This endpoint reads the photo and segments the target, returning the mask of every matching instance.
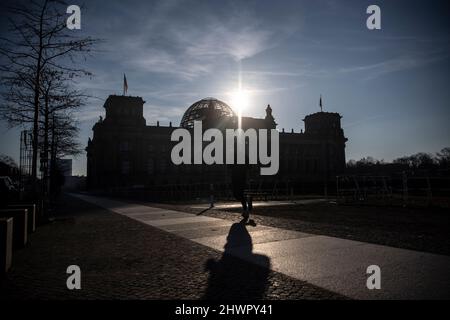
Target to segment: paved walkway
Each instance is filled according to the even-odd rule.
[[[253,207],[263,207],[286,206],[298,204],[304,204],[302,205],[311,204],[326,203],[330,201],[330,200],[319,198],[315,199],[301,199],[289,201],[280,201],[276,200],[264,201],[253,201]],[[219,209],[223,209],[240,208],[242,204],[235,202],[219,202],[215,204],[214,208]],[[210,208],[210,204],[203,204],[201,205],[192,206],[192,208],[197,209],[206,209]]]
[[[233,300],[290,299],[294,300],[307,299],[346,299],[343,296],[249,262],[129,218],[80,199],[63,194],[55,203],[53,214],[55,218],[52,223],[42,225],[31,235],[27,247],[13,252],[13,266],[4,277],[0,277],[0,300],[59,299],[137,299],[141,300],[162,299],[179,300],[190,299]],[[81,290],[70,290],[66,288],[67,267],[74,264],[81,268]],[[230,236],[246,235],[246,227],[237,222],[230,229]]]
[[[248,226],[242,230],[230,230],[233,224],[236,229],[236,224],[226,220],[140,205],[127,203],[109,199],[83,195],[72,195],[94,204],[143,223],[163,230],[217,250],[225,251],[229,254],[311,284],[355,299],[417,299],[450,298],[450,274],[450,257],[416,251],[401,249],[332,237],[304,233],[259,225],[255,227]],[[381,290],[368,290],[366,286],[366,270],[369,265],[378,265],[381,269]]]

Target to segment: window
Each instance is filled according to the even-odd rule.
[[[152,159],[148,159],[147,162],[147,173],[149,174],[153,174],[154,172],[154,160]]]
[[[129,174],[130,170],[130,162],[128,161],[122,161],[122,163],[121,170],[122,174]]]
[[[121,141],[119,147],[120,151],[123,152],[129,151],[129,142],[127,141]]]
[[[159,164],[159,170],[160,172],[158,173],[165,173],[167,169],[167,161],[166,163],[165,159],[160,159]]]

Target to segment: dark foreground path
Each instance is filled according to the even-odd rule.
[[[203,298],[256,299],[339,299],[344,297],[304,282],[239,259],[104,209],[70,196],[64,196],[58,204],[55,213],[56,220],[52,223],[40,227],[35,234],[31,235],[30,244],[25,248],[14,253],[12,270],[0,281],[0,299],[199,299]],[[68,290],[66,286],[67,277],[66,268],[73,263],[81,268],[81,290]]]
[[[230,283],[221,280],[235,274],[229,267],[230,255],[263,267],[262,272],[257,274],[252,281],[242,282],[251,286],[244,292],[253,292],[253,296],[260,296],[265,290],[268,269],[328,290],[357,299],[449,299],[450,278],[448,272],[450,268],[450,257],[413,250],[409,250],[328,236],[295,231],[253,223],[245,224],[237,222],[241,219],[222,219],[118,200],[90,195],[74,194],[78,198],[142,223],[224,253],[220,260],[208,264],[211,275],[207,295],[212,296],[215,288],[222,291]],[[367,287],[368,275],[374,267],[378,270],[379,290],[371,290]]]

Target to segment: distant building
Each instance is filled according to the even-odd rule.
[[[177,143],[170,141],[171,134],[177,127],[171,124],[163,126],[158,123],[147,127],[143,112],[144,101],[139,97],[110,95],[104,104],[106,112],[105,120],[101,118],[93,127],[93,138],[88,140],[87,153],[87,186],[91,189],[102,189],[136,187],[145,187],[172,184],[216,183],[229,181],[228,165],[173,165],[170,157],[171,149]],[[319,112],[304,117],[305,128],[304,132],[280,132],[280,169],[276,176],[266,176],[252,175],[256,179],[260,179],[272,183],[287,182],[300,189],[301,185],[315,183],[319,185],[333,181],[335,176],[345,169],[345,144],[347,140],[341,127],[341,116],[337,113]],[[237,128],[237,116],[227,104],[214,98],[205,98],[193,104],[187,109],[180,122],[180,127],[191,129],[195,120],[201,120],[204,128]],[[242,117],[242,128],[273,129],[277,127],[271,107],[267,105],[265,118]]]
[[[57,165],[58,169],[62,174],[64,177],[68,177],[72,176],[72,159],[57,159]]]

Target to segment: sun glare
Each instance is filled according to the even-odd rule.
[[[234,109],[238,114],[240,117],[241,115],[243,110],[244,110],[248,107],[249,101],[249,93],[247,90],[239,89],[231,93],[231,104]]]

